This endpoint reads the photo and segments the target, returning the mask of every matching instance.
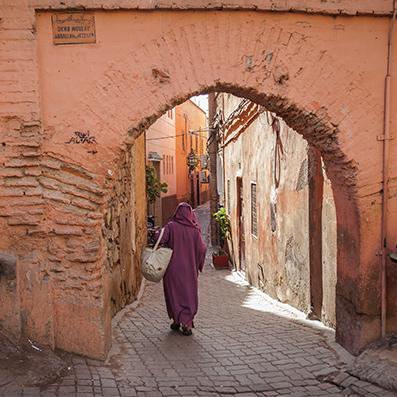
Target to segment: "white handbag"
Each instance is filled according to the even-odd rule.
[[[160,235],[153,249],[146,247],[143,252],[141,258],[141,270],[144,278],[150,281],[154,282],[158,282],[162,279],[164,275],[171,258],[172,254],[172,249],[164,247],[157,248],[159,245],[164,233],[164,228],[160,231]]]

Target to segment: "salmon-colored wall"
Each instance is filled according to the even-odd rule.
[[[319,295],[321,300],[317,317],[329,325],[335,326],[336,242],[336,221],[332,191],[329,180],[325,181],[326,190],[320,200],[324,199],[323,214],[319,227],[324,229],[323,239],[319,234],[318,244],[323,246],[319,251],[322,274],[312,287],[311,281],[317,276],[311,272],[311,240],[315,238],[310,225],[310,184],[309,177],[311,173],[308,157],[308,145],[304,139],[280,120],[280,146],[276,149],[276,135],[271,125],[275,115],[258,108],[253,120],[235,114],[233,123],[228,119],[241,104],[243,99],[226,94],[219,94],[216,99],[217,111],[222,113],[227,121],[222,127],[225,142],[223,152],[225,189],[224,194],[224,204],[232,225],[232,243],[230,247],[237,269],[243,270],[247,281],[280,301],[291,304],[306,313],[314,312],[312,296]],[[252,205],[251,187],[254,183],[256,191],[256,206],[257,232],[255,236],[252,231]],[[243,226],[241,232],[239,224],[237,178],[242,182],[242,214]],[[240,261],[240,235],[242,256]],[[231,130],[238,125],[241,129]],[[277,160],[276,150],[278,150],[279,162]],[[318,284],[323,284],[322,292],[320,287]]]
[[[224,11],[206,11],[205,7],[217,7],[218,3],[194,2],[195,11],[95,11],[97,42],[93,44],[56,46],[52,44],[51,13],[42,11],[51,7],[69,7],[50,1],[36,1],[38,12],[24,1],[7,0],[2,2],[1,47],[1,83],[0,124],[2,141],[0,147],[1,176],[0,195],[0,249],[17,257],[21,311],[26,319],[22,331],[38,340],[55,345],[54,296],[59,300],[68,293],[71,317],[82,333],[76,336],[66,330],[63,348],[98,357],[105,355],[110,343],[107,271],[104,267],[105,247],[102,231],[104,217],[125,151],[136,142],[136,137],[167,110],[196,94],[212,90],[225,91],[256,101],[276,113],[322,153],[335,198],[338,232],[337,340],[355,353],[380,335],[380,298],[379,287],[381,236],[382,141],[376,138],[383,134],[384,96],[389,18],[371,17],[372,12],[390,16],[391,1],[379,0],[324,2],[320,0],[291,1],[287,6],[302,13],[270,12],[273,1],[260,2],[262,12],[250,11],[258,2],[245,2],[238,12],[225,10],[229,6],[238,8],[236,1],[224,2]],[[397,142],[395,138],[391,144],[391,174],[387,245],[394,250],[397,239]],[[396,266],[388,264],[389,332],[397,328]],[[89,132],[97,140],[94,144],[66,145],[75,131]],[[397,79],[393,76],[391,94],[391,130],[397,129]],[[116,0],[109,2],[82,0],[79,6],[96,9],[121,7]],[[153,9],[158,3],[130,1],[128,7]],[[164,1],[161,7],[190,8],[190,3]],[[397,75],[397,51],[394,45],[392,75]],[[140,209],[144,200],[141,190],[134,199]],[[75,293],[67,292],[65,280],[72,280]],[[88,255],[94,262],[82,265],[79,259]],[[69,267],[61,277],[58,272],[65,264]],[[358,17],[338,16],[338,12],[351,15],[366,14]]]
[[[162,193],[162,197],[164,197],[176,194],[176,172],[175,161],[176,163],[175,154],[176,149],[175,138],[175,110],[170,110],[156,121],[146,132],[146,158],[147,160],[150,152],[155,152],[161,155],[163,158],[160,162],[160,181],[168,184],[167,193]]]
[[[176,115],[176,148],[177,182],[177,195],[178,201],[190,200],[191,184],[189,177],[189,172],[187,162],[187,157],[193,147],[195,155],[200,156],[206,153],[206,148],[208,131],[206,131],[207,125],[207,120],[205,112],[197,105],[193,101],[189,100],[175,107]],[[200,184],[200,190],[203,195],[208,194],[209,187],[208,184]],[[196,131],[200,129],[204,130],[196,136],[189,133],[189,131]],[[198,165],[197,171],[201,170],[201,164]],[[196,173],[192,176],[196,179]]]
[[[176,162],[175,125],[175,110],[170,109],[153,124],[149,127],[145,133],[146,141],[146,162],[154,167],[161,182],[167,184],[167,192],[163,192],[157,200],[148,206],[148,214],[154,216],[155,225],[160,226],[165,224],[174,212],[177,203],[176,192],[177,185],[176,170]],[[150,156],[150,152],[154,152],[161,157],[161,161],[149,161]]]
[[[290,304],[305,312],[310,310],[309,268],[309,231],[307,175],[300,176],[302,165],[305,161],[307,167],[307,145],[304,139],[282,123],[280,137],[284,151],[280,155],[280,185],[276,189],[274,164],[275,160],[275,135],[268,120],[272,121],[272,115],[263,113],[235,141],[224,147],[225,191],[225,202],[227,210],[231,217],[234,255],[238,268],[245,268],[247,281],[263,289],[270,295],[279,300]],[[243,219],[243,233],[239,232],[237,177],[242,179],[243,203],[242,211]],[[252,234],[252,207],[251,184],[255,184],[256,194],[257,234]],[[227,101],[225,117],[236,108],[241,99],[233,97]],[[240,264],[239,251],[239,238],[240,234],[244,241],[245,258]],[[275,229],[272,233],[272,222],[271,207],[274,203],[275,214],[273,220]],[[303,179],[301,188],[297,188],[299,178]]]

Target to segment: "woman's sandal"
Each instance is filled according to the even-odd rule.
[[[181,329],[181,333],[186,336],[191,336],[192,334],[192,330],[184,326],[182,326]]]
[[[170,326],[171,330],[178,331],[180,328],[180,324],[173,322]]]

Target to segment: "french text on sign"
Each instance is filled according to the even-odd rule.
[[[95,16],[93,12],[78,12],[68,13],[60,12],[52,15],[53,42],[55,45],[66,44],[77,44],[96,43]]]

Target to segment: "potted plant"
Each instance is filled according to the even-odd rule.
[[[231,228],[230,219],[226,212],[225,208],[222,208],[217,212],[212,215],[219,226],[220,236],[220,243],[221,247],[218,251],[212,254],[213,264],[216,269],[225,269],[229,268],[229,257],[226,251],[225,246],[227,241],[231,235]]]

